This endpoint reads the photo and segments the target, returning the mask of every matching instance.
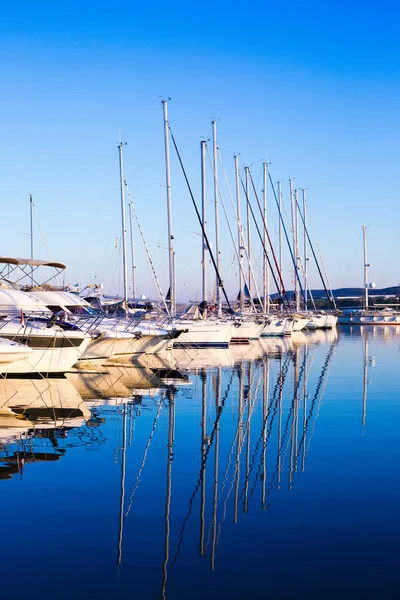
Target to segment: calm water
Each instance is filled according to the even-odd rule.
[[[69,375],[67,380],[10,380],[0,382],[0,478],[2,518],[1,555],[2,570],[1,599],[10,600],[118,598],[158,599],[215,598],[394,598],[399,596],[400,520],[400,425],[399,370],[400,329],[363,329],[300,335],[292,341],[267,341],[261,346],[219,351],[178,352],[173,373],[154,369],[171,366],[171,358],[134,368],[115,366],[101,372]]]

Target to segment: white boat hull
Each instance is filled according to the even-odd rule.
[[[238,321],[233,332],[231,343],[235,343],[255,340],[259,339],[265,327],[265,322],[259,323],[252,321]],[[237,325],[240,324],[240,326]]]
[[[19,360],[21,360],[29,357],[32,351],[29,347],[7,339],[0,338],[0,365],[7,365]]]
[[[266,323],[262,332],[261,337],[279,337],[290,336],[292,332],[294,323],[293,319],[290,319],[282,317],[271,316]]]
[[[233,323],[213,321],[179,321],[174,326],[188,331],[181,334],[174,342],[174,348],[186,348],[193,347],[197,348],[214,347],[228,347],[235,330],[235,327]]]
[[[302,331],[307,325],[308,319],[295,316],[293,320],[293,326],[292,331],[293,333]]]
[[[329,314],[313,314],[308,321],[306,326],[308,330],[325,329],[333,329],[337,324],[338,319],[335,315]]]
[[[13,320],[5,324],[0,330],[0,337],[14,341],[27,346],[29,350],[29,356],[9,364],[0,364],[0,373],[7,374],[32,374],[39,373],[45,375],[63,373],[71,369],[80,358],[91,340],[90,336],[86,335],[79,331],[63,331],[56,328],[47,328],[42,325],[31,324],[25,325]]]
[[[371,326],[381,325],[400,326],[400,315],[340,315],[338,318],[338,323],[341,325],[373,325]]]

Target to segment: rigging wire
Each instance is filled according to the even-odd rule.
[[[234,311],[232,308],[229,300],[222,280],[219,271],[213,254],[211,248],[199,211],[197,207],[196,203],[181,157],[173,134],[170,126],[168,125],[169,130],[178,159],[185,179],[192,202],[200,225],[202,230],[202,233],[206,242],[210,257],[212,261],[216,274],[219,286],[222,290],[230,312],[234,315]]]
[[[217,188],[219,197],[221,201],[224,213],[229,230],[234,248],[236,256],[238,260],[239,265],[239,269],[241,268],[242,273],[245,280],[246,281],[244,270],[240,260],[239,252],[233,234],[224,202],[223,197],[220,190],[219,184],[217,181]],[[207,153],[212,171],[215,179],[214,168],[208,148],[207,143],[206,146]],[[255,285],[258,299],[261,306],[261,301],[255,278],[251,266],[250,267]],[[255,312],[255,307],[254,302],[252,298],[250,298],[251,306]]]
[[[328,286],[335,309],[337,308],[332,289],[325,265],[325,262],[324,262],[322,253],[320,248],[319,243],[313,223],[311,216],[310,214],[309,216],[309,220],[311,224],[311,226],[315,239],[319,254],[324,272],[327,282]]]
[[[272,268],[271,262],[268,254],[265,247],[263,239],[257,221],[255,217],[254,212],[247,194],[245,186],[242,179],[240,177],[240,181],[246,198],[247,204],[251,212],[252,217],[256,226],[257,231],[260,238],[265,255],[266,255],[268,264],[277,290],[280,289],[274,272]],[[282,287],[282,291],[285,297],[287,304],[287,309],[290,310],[289,300],[288,299],[281,276],[280,277]],[[279,275],[279,268],[278,273]]]
[[[303,301],[305,301],[305,297],[298,271],[292,248],[289,239],[284,221],[283,219],[281,210],[271,175],[270,171],[268,169],[268,175],[278,210],[279,215],[280,219],[288,246],[294,268],[294,271],[298,281],[303,298]]]
[[[295,198],[296,205],[300,215],[307,238],[308,241],[315,260],[318,271],[324,288],[327,298],[331,305],[336,309],[336,304],[332,299],[332,295],[329,295],[324,278],[323,277],[316,255],[307,229],[303,215],[296,197]]]
[[[37,222],[42,238],[43,243],[46,251],[47,257],[50,263],[51,259],[50,254],[48,248],[44,234],[39,218],[36,208],[36,204],[33,204],[33,210],[36,217]],[[58,287],[59,284],[56,269],[53,268],[53,272],[55,275],[55,279]]]
[[[239,222],[240,215],[237,214],[236,209],[234,202],[233,197],[229,183],[219,147],[217,147],[217,150],[225,181],[228,191],[235,220]],[[251,274],[256,287],[256,291],[259,301],[260,299],[260,295],[257,289],[257,285],[252,267],[251,260],[249,260],[249,256],[247,246],[245,245],[243,233],[243,225],[240,232],[241,244],[239,251],[243,248],[247,262],[249,263]],[[248,282],[243,266],[241,270],[242,271],[243,279],[246,286],[248,287]],[[239,269],[240,267],[240,261],[239,259]],[[254,305],[252,298],[251,301]]]
[[[152,259],[144,236],[134,204],[133,200],[131,196],[129,188],[125,180],[124,182],[132,209],[141,238],[142,243],[145,250],[146,257],[153,280],[154,284],[160,300],[163,304],[168,316],[170,316],[169,309],[166,300],[162,291]]]
[[[272,251],[272,253],[277,271],[281,284],[283,293],[288,301],[282,278],[270,238],[263,215],[261,207],[256,190],[250,169],[248,167],[248,171],[252,185],[255,196],[259,207],[264,228],[267,235],[268,241]],[[245,192],[248,204],[250,208],[256,227],[260,237],[265,255],[267,259],[268,264],[276,286],[278,291],[279,289],[275,275],[272,268],[268,253],[263,240],[257,223],[255,219],[254,213],[249,201],[243,181],[242,186]]]

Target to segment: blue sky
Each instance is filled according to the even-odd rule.
[[[68,264],[67,281],[84,283],[103,281],[106,292],[116,291],[121,285],[120,252],[114,249],[120,230],[117,145],[120,130],[125,146],[126,177],[163,287],[167,288],[166,214],[161,96],[171,97],[168,115],[199,203],[199,143],[211,135],[210,119],[218,119],[218,142],[233,189],[233,153],[240,154],[241,165],[249,164],[260,189],[262,160],[268,159],[273,179],[282,179],[287,202],[289,177],[295,177],[295,186],[308,188],[309,207],[333,287],[362,284],[362,224],[368,225],[368,243],[371,278],[378,286],[400,283],[397,265],[400,215],[397,178],[400,86],[399,9],[396,2],[383,1],[373,7],[361,2],[255,2],[250,5],[207,2],[194,6],[189,3],[77,2],[17,2],[1,9],[0,65],[1,89],[0,195],[2,210],[2,255],[24,256],[29,254],[29,192],[33,192],[41,224],[52,259]],[[178,296],[182,301],[200,295],[200,240],[195,217],[176,159],[172,154],[172,184]],[[233,295],[237,285],[237,268],[226,225],[221,218],[223,280]],[[139,239],[137,243],[138,292],[154,295]],[[270,193],[271,236],[276,240],[276,218]],[[209,171],[208,220],[212,221],[211,175]],[[37,229],[37,257],[47,257]],[[320,287],[316,272],[310,271],[311,286]],[[220,184],[225,202],[230,205],[227,189]],[[261,252],[255,239],[255,255],[261,260]],[[287,288],[291,284],[286,264]]]

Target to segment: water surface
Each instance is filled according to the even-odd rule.
[[[289,340],[269,340],[251,347],[236,347],[229,351],[180,351],[164,361],[145,360],[138,366],[116,366],[54,380],[2,380],[0,384],[0,481],[2,514],[2,599],[131,598],[285,598],[294,596],[313,598],[396,598],[399,594],[400,435],[399,364],[400,334],[395,328],[365,328],[301,335]]]

